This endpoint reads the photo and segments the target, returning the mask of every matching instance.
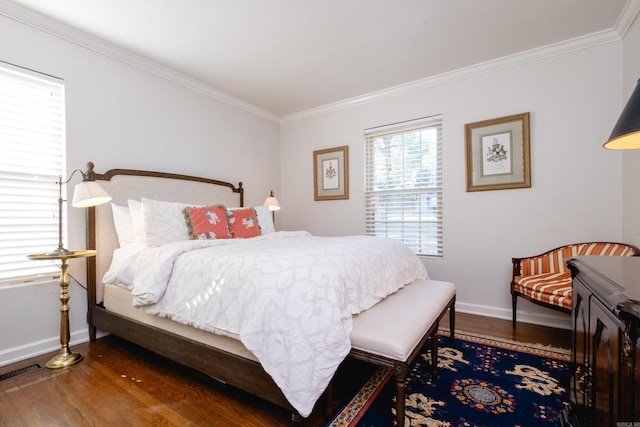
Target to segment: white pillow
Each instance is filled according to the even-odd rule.
[[[268,206],[261,205],[263,206],[254,207],[255,211],[256,210],[258,222],[261,230],[261,234],[267,234],[275,232],[275,230],[272,211],[269,210]]]
[[[159,246],[168,243],[179,241],[191,240],[182,210],[186,207],[193,207],[195,206],[182,203],[158,201],[150,199],[142,198],[142,215],[145,240],[147,246]]]
[[[129,207],[121,206],[111,203],[114,224],[120,247],[123,247],[129,245],[135,241],[135,234]]]
[[[144,246],[135,242],[123,248],[118,248],[114,251],[111,264],[108,270],[103,277],[103,283],[114,284],[130,289],[132,288],[133,282],[138,264],[137,259],[142,250],[144,250]]]
[[[141,202],[136,200],[128,199],[129,212],[131,217],[134,235],[134,241],[144,245],[146,245],[146,241],[145,237],[143,220],[142,213],[142,206]]]
[[[261,235],[269,234],[275,232],[272,213],[268,208],[268,206],[261,205],[261,206],[254,207],[260,229]],[[228,210],[244,209],[245,208],[236,207],[234,208],[228,208]]]

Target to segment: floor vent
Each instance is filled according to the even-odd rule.
[[[5,373],[0,375],[0,382],[22,375],[37,371],[43,368],[38,364],[34,364],[29,366]]]

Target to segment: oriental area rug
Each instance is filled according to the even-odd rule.
[[[405,427],[431,426],[449,426],[453,427],[472,426],[561,426],[562,411],[569,402],[570,351],[530,345],[526,345],[462,333],[457,334],[453,344],[447,334],[439,337],[438,364],[438,379],[434,382],[430,377],[430,341],[426,344],[408,376]],[[395,425],[395,381],[389,369],[379,368],[351,401],[346,404],[325,426],[330,427],[382,427]]]

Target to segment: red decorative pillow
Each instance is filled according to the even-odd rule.
[[[260,230],[255,209],[251,208],[244,209],[227,210],[228,218],[232,236],[235,238],[246,238],[255,237],[261,235]]]
[[[231,238],[226,208],[220,204],[214,206],[200,207],[196,208],[188,207],[183,210],[189,233],[191,239],[196,239],[200,240],[209,239],[224,239]]]

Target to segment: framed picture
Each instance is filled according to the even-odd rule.
[[[342,146],[328,149],[314,151],[314,200],[318,201],[327,200],[349,199],[348,176],[348,146]]]
[[[478,122],[465,124],[466,160],[466,192],[479,191],[524,188],[531,188],[530,163],[530,129],[529,124],[530,112],[519,114]]]

